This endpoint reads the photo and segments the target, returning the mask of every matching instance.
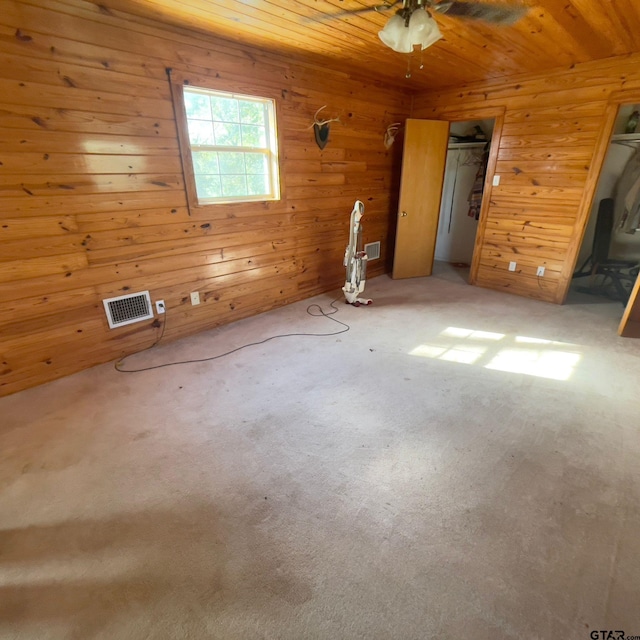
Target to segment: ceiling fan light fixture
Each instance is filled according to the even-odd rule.
[[[442,38],[442,35],[435,20],[429,14],[424,8],[418,8],[412,14],[410,18],[408,31],[409,31],[408,37],[412,48],[417,45],[423,50],[429,47]]]
[[[389,19],[382,30],[378,34],[381,41],[387,46],[393,50],[402,53],[410,53],[413,49],[409,37],[409,30],[406,26],[405,19],[398,13]]]
[[[408,14],[410,10],[403,9],[390,18],[378,35],[380,39],[386,46],[399,53],[411,53],[415,46],[419,46],[422,51],[441,39],[442,35],[435,20],[423,7],[419,6],[411,11],[410,18]]]

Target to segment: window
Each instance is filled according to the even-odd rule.
[[[188,86],[183,86],[183,94],[190,152],[197,205],[204,205],[225,202],[277,200],[280,196],[274,100],[215,91]]]

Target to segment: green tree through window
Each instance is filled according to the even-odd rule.
[[[183,94],[196,191],[199,205],[219,202],[279,199],[278,164],[274,101],[269,99],[218,92],[194,87],[184,87]]]

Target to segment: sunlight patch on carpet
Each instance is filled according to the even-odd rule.
[[[457,327],[447,327],[432,341],[418,346],[408,353],[415,356],[465,364],[481,366],[488,369],[565,381],[570,378],[581,359],[580,346],[574,344],[527,336],[511,336],[501,333],[482,331]]]

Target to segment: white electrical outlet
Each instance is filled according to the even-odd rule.
[[[510,261],[508,270],[511,271],[515,271],[517,266],[517,263],[514,261]]]
[[[156,310],[158,314],[162,314],[166,312],[165,303],[163,300],[159,300],[155,302],[156,308]]]
[[[200,303],[200,297],[199,292],[193,292],[190,294],[191,300],[191,304],[194,305],[199,305]]]
[[[540,277],[540,276],[544,276],[545,271],[545,267],[543,266],[538,266],[536,275]]]
[[[499,186],[500,182],[500,175],[494,175],[493,178],[493,186]]]

